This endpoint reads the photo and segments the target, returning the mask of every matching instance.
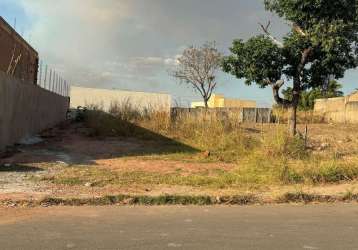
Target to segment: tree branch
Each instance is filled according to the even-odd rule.
[[[292,105],[292,102],[281,97],[279,92],[281,88],[284,84],[284,80],[279,80],[275,83],[271,83],[274,98],[277,103],[277,104],[281,105],[285,107]]]
[[[292,26],[293,30],[294,30],[301,35],[301,36],[306,37],[307,35],[300,26],[299,26],[295,23],[293,23]]]
[[[282,48],[284,47],[283,43],[278,40],[278,39],[271,35],[271,34],[268,30],[271,24],[270,20],[266,26],[262,25],[264,24],[259,23],[259,24],[264,32],[269,39],[279,47]]]
[[[216,87],[217,83],[215,82],[216,83],[212,84],[209,90],[208,95],[208,99],[210,99],[212,95],[214,90]]]

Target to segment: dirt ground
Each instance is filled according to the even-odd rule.
[[[0,159],[0,200],[13,199],[39,199],[50,196],[73,197],[78,197],[99,196],[104,194],[142,192],[149,192],[145,190],[118,188],[109,186],[105,187],[94,187],[57,185],[44,181],[37,181],[46,177],[55,175],[67,167],[74,165],[78,166],[89,167],[114,171],[143,171],[157,173],[169,173],[174,172],[180,169],[184,174],[188,174],[219,169],[228,170],[234,168],[235,164],[216,163],[218,164],[211,163],[210,164],[174,161],[140,159],[141,156],[150,155],[157,152],[157,148],[164,145],[156,145],[156,142],[150,141],[140,140],[133,138],[94,138],[86,136],[86,129],[80,124],[76,124],[66,123],[54,129],[46,131],[39,135],[43,141],[34,145],[18,145],[15,152],[9,157]],[[167,192],[166,188],[158,188],[158,192]],[[175,190],[188,191],[187,188],[179,187]],[[152,193],[158,193],[151,189]],[[137,160],[136,156],[140,156]]]
[[[43,132],[40,136],[43,141],[34,145],[18,145],[12,155],[5,158],[0,159],[0,200],[9,200],[40,199],[51,196],[60,197],[96,197],[108,194],[146,194],[150,195],[171,194],[206,194],[207,190],[202,189],[199,191],[193,187],[185,186],[159,186],[147,188],[143,186],[109,186],[100,187],[88,185],[78,185],[72,186],[56,184],[44,180],[50,176],[54,176],[72,165],[108,170],[115,172],[123,172],[134,171],[165,174],[180,171],[182,175],[189,175],[195,173],[215,171],[227,171],[233,169],[237,165],[230,163],[205,163],[165,159],[145,158],[154,154],[158,154],[160,148],[166,146],[154,141],[148,141],[131,138],[107,138],[89,137],[85,128],[79,123],[66,123],[56,128]],[[317,125],[309,125],[309,142],[312,148],[318,148],[319,153],[321,146],[330,147],[330,151],[338,153],[348,159],[358,153],[358,133],[357,126],[351,125],[340,125],[321,124]],[[358,183],[354,183],[309,187],[312,192],[335,194],[358,189]],[[263,196],[274,193],[280,193],[304,187],[290,186],[286,187],[281,186],[260,191]],[[234,194],[238,190],[217,190],[213,195]],[[270,130],[272,125],[268,125],[263,128],[258,125],[257,129]],[[165,154],[176,153],[169,150]]]

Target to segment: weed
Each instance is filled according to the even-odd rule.
[[[270,126],[270,132],[249,132],[234,114],[224,119],[214,113],[209,114],[205,112],[194,116],[184,112],[171,121],[167,113],[146,110],[140,112],[126,102],[122,104],[113,104],[110,109],[110,113],[105,113],[97,108],[86,112],[85,124],[94,130],[96,135],[103,136],[130,136],[157,142],[155,149],[150,155],[143,156],[143,159],[155,159],[204,162],[223,162],[238,163],[238,168],[232,171],[217,171],[209,175],[204,173],[185,176],[179,170],[169,174],[139,172],[117,173],[96,172],[88,171],[78,176],[59,178],[57,182],[70,185],[81,185],[88,182],[94,182],[98,186],[131,184],[135,183],[146,185],[173,185],[216,188],[227,188],[247,186],[274,185],[283,185],[303,183],[308,184],[315,184],[334,183],[353,180],[358,178],[358,168],[354,162],[345,163],[343,157],[335,155],[332,159],[316,156],[306,150],[305,142],[300,136],[292,137],[288,135],[286,129],[280,126]],[[197,149],[208,154],[197,154],[198,150],[185,150],[181,145],[187,145],[193,149]]]

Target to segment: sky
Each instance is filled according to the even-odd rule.
[[[199,46],[206,42],[215,41],[222,53],[227,54],[232,41],[237,38],[245,39],[261,33],[258,23],[272,22],[271,31],[275,36],[280,37],[289,30],[287,24],[271,13],[265,11],[261,0],[94,0],[0,0],[0,15],[12,25],[16,22],[16,29],[39,53],[42,60],[52,68],[60,72],[67,81],[77,86],[168,93],[172,95],[175,102],[186,107],[192,100],[200,100],[200,95],[194,93],[192,88],[183,85],[169,75],[168,71],[175,65],[177,57],[190,45]],[[273,102],[271,88],[261,89],[255,86],[246,86],[243,81],[220,72],[218,88],[215,92],[223,94],[227,97],[256,100],[260,106],[270,106]],[[344,85],[344,92],[348,94],[358,87],[358,70],[350,70],[340,82]]]

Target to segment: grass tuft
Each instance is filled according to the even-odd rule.
[[[66,199],[50,197],[41,200],[33,205],[48,206],[82,206],[86,205],[93,206],[118,205],[138,205],[151,206],[174,205],[195,205],[199,206],[212,205],[226,204],[235,205],[247,205],[254,204],[258,203],[258,199],[255,196],[251,195],[217,197],[207,196],[195,196],[171,195],[149,196],[141,196],[119,195],[114,196],[106,196],[94,198],[72,198]]]
[[[238,164],[235,169],[228,171],[218,171],[207,174],[201,173],[186,175],[176,170],[171,173],[129,172],[113,172],[106,170],[93,168],[70,168],[65,170],[52,181],[57,184],[74,185],[83,185],[88,182],[100,187],[111,185],[123,186],[140,185],[165,185],[188,186],[198,188],[220,189],[245,187],[250,188],[260,188],[272,185],[306,184],[310,185],[340,183],[358,179],[358,166],[357,161],[345,162],[343,157],[318,155],[306,149],[305,140],[298,136],[292,137],[288,135],[285,128],[281,126],[269,125],[266,130],[255,125],[249,126],[240,123],[240,118],[233,113],[224,119],[219,115],[203,112],[197,115],[183,113],[171,120],[168,113],[147,110],[139,112],[128,104],[112,104],[109,114],[98,108],[90,110],[86,113],[85,122],[87,126],[93,130],[95,136],[115,136],[134,137],[149,140],[156,143],[158,152],[154,151],[146,159],[154,159],[205,162],[222,162]],[[195,150],[184,150],[177,145],[187,145]],[[171,153],[164,150],[172,147]],[[206,153],[198,154],[198,150]]]

